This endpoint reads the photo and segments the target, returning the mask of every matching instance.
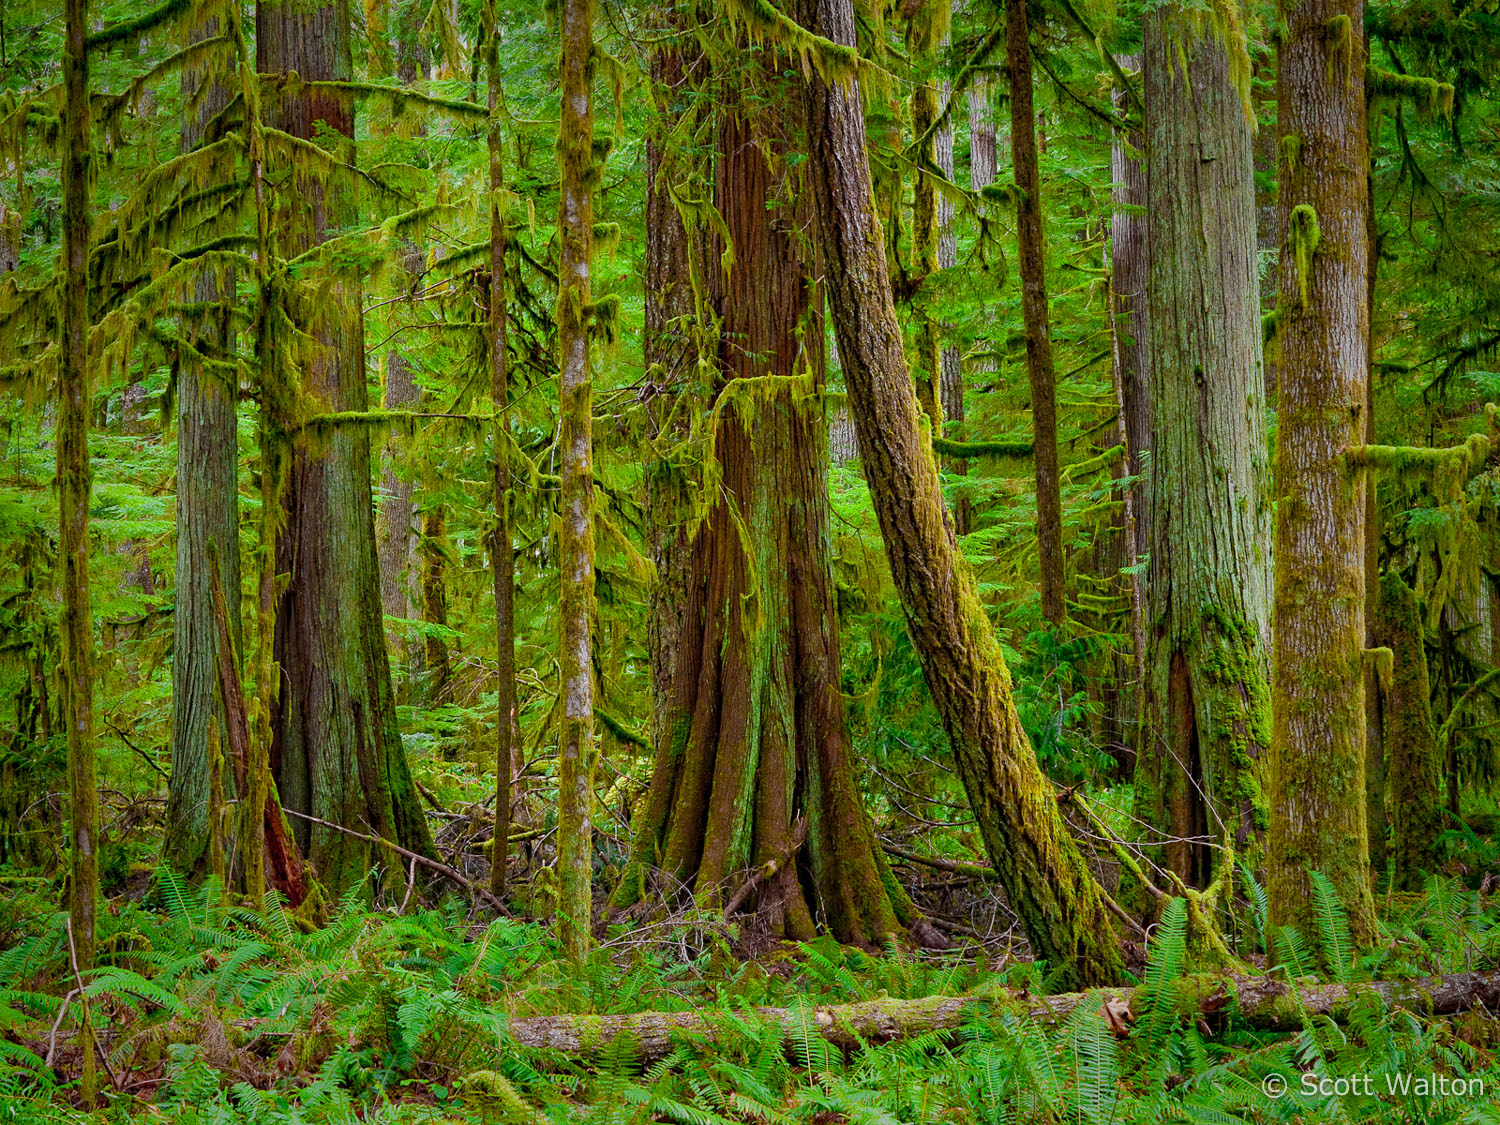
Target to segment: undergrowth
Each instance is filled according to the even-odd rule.
[[[691,944],[617,928],[581,972],[567,970],[543,925],[506,919],[476,925],[457,901],[402,917],[342,901],[328,926],[308,932],[273,898],[262,913],[231,903],[213,882],[193,889],[164,869],[146,901],[120,904],[101,921],[100,967],[79,984],[68,966],[66,921],[37,898],[15,897],[0,917],[0,1122],[82,1121],[70,1101],[78,1064],[72,1036],[81,1000],[88,1004],[106,1050],[109,1105],[91,1120],[207,1124],[385,1122],[771,1123],[1038,1122],[1500,1121],[1493,1096],[1475,1095],[1475,1083],[1500,1091],[1493,1023],[1480,1017],[1427,1021],[1364,993],[1342,1024],[1312,1016],[1292,1035],[1255,1031],[1230,1010],[1202,1017],[1189,1001],[1186,911],[1175,899],[1152,934],[1148,960],[1129,1014],[1098,992],[1053,1026],[1036,1022],[1014,998],[1038,990],[1039,967],[1023,962],[1000,968],[956,956],[920,957],[892,945],[880,957],[821,941],[793,946],[760,961],[736,963],[710,926]],[[1318,934],[1273,934],[1298,988],[1321,963],[1325,979],[1347,982],[1488,967],[1500,951],[1496,910],[1475,892],[1435,879],[1426,893],[1389,911],[1379,951],[1355,951],[1336,900],[1324,895]],[[666,1057],[645,1060],[629,1036],[618,1037],[588,1058],[523,1048],[507,1033],[511,1020],[536,1015],[645,1011],[700,1011],[713,1034],[684,1034]],[[814,1030],[813,1006],[936,995],[974,997],[960,1028],[847,1051],[830,1045]],[[1386,1081],[1399,1076],[1462,1079],[1458,1094],[1425,1096]],[[786,1007],[802,1017],[781,1025],[756,1016],[756,1006]],[[1252,908],[1259,888],[1243,874]]]

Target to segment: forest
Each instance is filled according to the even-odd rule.
[[[790,1125],[1500,1122],[1500,411],[1500,90],[1500,0],[0,0],[0,1123]]]

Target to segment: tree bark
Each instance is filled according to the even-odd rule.
[[[912,291],[916,297],[917,328],[913,369],[917,396],[934,435],[941,436],[943,425],[939,328],[930,296],[920,292],[923,281],[939,269],[939,219],[936,187],[925,167],[937,161],[936,135],[928,137],[939,110],[937,88],[934,82],[940,29],[947,29],[949,0],[926,0],[909,16],[911,51],[919,73],[911,94],[911,126],[914,139],[927,138],[917,157],[917,169],[913,174],[912,237]]]
[[[778,220],[773,201],[787,195],[775,179],[788,145],[763,115],[740,104],[720,108],[715,198],[735,254],[728,272],[716,269],[709,290],[720,327],[718,417],[714,440],[720,495],[690,543],[692,565],[681,615],[666,723],[668,741],[658,746],[651,786],[637,832],[633,861],[614,899],[619,908],[643,896],[642,869],[656,860],[673,879],[690,885],[699,902],[718,901],[743,880],[745,870],[781,859],[754,899],[774,928],[797,940],[815,936],[814,906],[839,940],[869,947],[910,929],[920,943],[938,939],[891,877],[858,794],[845,713],[830,561],[826,426],[823,404],[823,318],[802,246],[810,215]],[[806,845],[791,847],[795,819],[808,819]]]
[[[290,576],[277,604],[275,657],[282,675],[270,761],[284,806],[346,827],[361,828],[422,854],[432,854],[431,838],[402,748],[382,623],[371,489],[370,438],[358,425],[295,440],[284,490],[284,527],[277,539],[277,574]],[[258,70],[264,74],[296,73],[305,80],[347,80],[351,73],[348,1],[261,0],[257,9]],[[365,410],[367,403],[359,282],[338,277],[304,327],[316,342],[301,358],[301,386],[318,411]],[[352,189],[334,173],[297,175],[292,190],[281,197],[276,222],[284,256],[307,251],[352,214]],[[340,157],[352,161],[353,115],[343,94],[283,90],[268,108],[267,123],[301,139],[343,134]],[[357,882],[373,864],[368,842],[299,820],[296,835],[319,877],[335,898]],[[393,852],[383,856],[388,884],[398,888],[405,869]]]
[[[588,319],[593,216],[593,0],[560,0],[562,109],[557,142],[557,160],[561,178],[558,220],[560,251],[557,320],[560,363],[561,473],[559,564],[561,587],[559,657],[563,706],[559,729],[558,802],[558,921],[561,943],[568,960],[581,963],[591,944],[592,869],[591,790],[595,690],[591,630],[594,613],[594,560],[592,448],[592,392]]]
[[[1390,801],[1392,832],[1391,862],[1392,886],[1401,891],[1422,891],[1426,875],[1438,870],[1437,838],[1443,827],[1441,783],[1442,765],[1433,718],[1422,622],[1417,598],[1398,573],[1392,570],[1381,578],[1372,635],[1375,645],[1389,649],[1391,656],[1390,685],[1382,694],[1380,709],[1384,734],[1383,749],[1389,755]]]
[[[986,848],[1036,952],[1072,984],[1110,983],[1123,971],[1103,896],[1061,819],[1051,785],[1042,773],[1015,710],[1008,669],[947,516],[929,443],[922,440],[890,287],[882,235],[872,199],[859,85],[852,79],[830,83],[818,74],[808,80],[806,139],[825,279],[865,470],[895,583],[930,692],[940,714]],[[853,45],[855,26],[851,0],[799,0],[803,25],[839,44]]]
[[[1273,696],[1274,732],[1269,774],[1271,816],[1268,855],[1268,888],[1273,923],[1316,930],[1308,871],[1321,871],[1333,882],[1345,905],[1354,939],[1363,944],[1376,934],[1368,875],[1363,678],[1365,475],[1346,464],[1346,450],[1364,440],[1368,365],[1366,207],[1367,171],[1362,0],[1309,0],[1288,10],[1278,52],[1279,175],[1283,246],[1278,273],[1278,332],[1281,354],[1276,463],[1276,552]]]
[[[515,552],[511,527],[510,406],[508,358],[508,280],[504,263],[510,229],[500,195],[504,188],[503,139],[496,110],[501,96],[501,85],[496,5],[492,1],[487,7],[488,128],[487,141],[490,200],[490,280],[487,341],[490,364],[490,394],[496,418],[492,428],[492,478],[494,525],[486,541],[490,559],[496,626],[497,665],[496,678],[496,807],[492,847],[490,890],[499,899],[506,890],[513,779],[512,758],[516,703],[514,593],[515,581]]]
[[[1260,976],[1199,976],[1183,979],[1182,1008],[1204,1016],[1232,1011],[1254,1028],[1278,1032],[1300,1031],[1311,1016],[1324,1016],[1341,1023],[1351,1017],[1364,996],[1377,995],[1386,1006],[1425,1016],[1452,1015],[1500,1003],[1500,971],[1481,971],[1407,980],[1347,985],[1303,984],[1294,992],[1281,980]],[[935,1032],[953,1031],[986,1014],[1020,1013],[1047,1026],[1065,1021],[1079,1006],[1103,998],[1121,1021],[1131,1020],[1129,1005],[1137,999],[1155,1003],[1142,989],[1112,988],[1041,996],[1018,992],[996,996],[932,996],[914,999],[884,999],[802,1008],[755,1008],[752,1019],[781,1027],[788,1039],[808,1032],[843,1050],[855,1051]],[[627,1036],[632,1048],[645,1062],[663,1058],[688,1036],[694,1042],[715,1042],[723,1032],[715,1020],[695,1011],[608,1015],[523,1017],[509,1021],[507,1032],[519,1046],[588,1058],[601,1056],[619,1036]]]
[[[94,642],[89,565],[89,520],[92,474],[89,446],[90,409],[88,267],[91,223],[90,174],[92,147],[88,56],[86,52],[87,0],[66,0],[64,15],[62,135],[60,139],[63,243],[62,247],[61,332],[57,377],[56,470],[59,511],[58,559],[62,573],[62,604],[58,630],[61,653],[60,675],[68,767],[70,805],[68,909],[69,951],[75,976],[91,971],[95,958],[99,836],[94,707]],[[81,1057],[81,1098],[91,1109],[96,1095],[95,1038],[86,1002],[80,1011],[78,1043]]]
[[[1044,232],[1031,63],[1027,2],[1006,3],[1007,68],[1010,75],[1013,172],[1017,193],[1017,233],[1022,303],[1033,426],[1041,603],[1044,617],[1055,629],[1062,626],[1066,615],[1055,392],[1055,375],[1045,274]]]
[[[210,730],[218,729],[220,746],[228,746],[228,733],[215,700],[215,659],[213,611],[208,562],[210,543],[218,547],[236,662],[241,651],[241,576],[238,516],[237,379],[222,367],[211,368],[189,354],[179,361],[176,391],[177,435],[176,461],[177,501],[172,676],[172,758],[163,849],[166,860],[185,875],[202,875],[208,841],[209,772],[206,754]],[[190,152],[200,143],[206,124],[227,105],[231,93],[224,82],[194,70],[183,77],[183,95],[190,112],[182,124],[181,151]],[[184,331],[211,359],[229,360],[234,339],[225,307],[219,317],[184,325]],[[209,306],[236,289],[232,274],[220,285],[215,277],[201,277],[192,296],[195,302]],[[198,21],[189,34],[198,41],[219,33],[219,20]]]
[[[1271,736],[1269,673],[1271,512],[1266,447],[1250,118],[1235,84],[1236,72],[1249,66],[1243,35],[1221,34],[1181,8],[1167,5],[1146,14],[1145,75],[1150,229],[1149,356],[1153,465],[1148,630],[1142,741],[1136,776],[1136,816],[1173,840],[1165,846],[1165,863],[1189,885],[1208,886],[1225,855],[1216,844],[1257,862],[1268,818],[1260,774]]]

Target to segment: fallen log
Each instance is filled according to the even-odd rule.
[[[1450,1015],[1477,1008],[1500,1009],[1500,970],[1348,985],[1301,983],[1293,990],[1283,981],[1263,976],[1199,975],[1180,980],[1179,1009],[1204,1015],[1231,1010],[1257,1029],[1296,1031],[1313,1015],[1343,1020],[1361,996],[1374,992],[1388,1005],[1424,1015]],[[1116,1031],[1130,1021],[1129,1006],[1142,989],[1108,988],[1046,996],[1001,991],[990,995],[938,996],[915,999],[884,999],[806,1008],[755,1008],[750,1015],[765,1024],[779,1025],[784,1035],[799,1035],[804,1025],[814,1035],[841,1049],[854,1049],[864,1044],[883,1044],[929,1032],[956,1029],[978,1012],[1025,1014],[1042,1023],[1061,1022],[1081,1004],[1100,997],[1105,1001],[1100,1015]],[[622,1034],[630,1037],[635,1053],[648,1061],[665,1056],[685,1037],[712,1043],[723,1035],[723,1023],[696,1011],[601,1015],[534,1016],[511,1020],[508,1033],[521,1046],[583,1056],[596,1055]]]

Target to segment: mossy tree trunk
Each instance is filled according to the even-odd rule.
[[[88,267],[91,222],[90,171],[92,146],[88,57],[86,53],[87,0],[66,0],[64,15],[63,91],[61,152],[62,220],[61,337],[57,375],[56,472],[59,509],[58,559],[62,574],[62,603],[59,627],[61,655],[60,678],[67,753],[70,808],[68,907],[69,947],[74,974],[88,974],[95,959],[99,829],[94,712],[94,640],[89,568],[89,517],[92,475],[89,447],[90,376],[89,372]],[[96,1095],[95,1039],[86,999],[80,1008],[79,1041],[82,1103],[91,1109]]]
[[[217,363],[211,366],[190,353],[180,359],[176,389],[177,439],[176,459],[177,493],[172,678],[172,759],[163,850],[168,863],[193,877],[204,873],[210,836],[208,749],[211,731],[217,731],[220,747],[230,746],[223,710],[216,699],[215,629],[208,561],[209,544],[217,544],[236,659],[241,651],[240,600],[241,596],[237,474],[237,372],[228,363],[233,340],[226,307],[183,326],[201,354]],[[181,150],[188,153],[200,143],[206,123],[229,103],[229,86],[200,71],[188,71],[182,82],[187,115],[182,125]],[[232,274],[221,287],[213,277],[200,278],[192,298],[201,306],[212,306],[236,289]],[[218,19],[199,20],[189,33],[196,41],[220,33]]]
[[[448,624],[448,603],[445,577],[448,549],[444,500],[439,496],[429,498],[421,523],[421,584],[423,623],[446,630]],[[441,706],[451,701],[452,689],[451,685],[452,671],[447,641],[441,631],[433,630],[427,633],[424,644],[424,675],[421,697],[430,706]]]
[[[1032,411],[1041,604],[1044,617],[1053,627],[1061,627],[1066,615],[1055,391],[1055,376],[1045,271],[1045,240],[1031,62],[1029,22],[1025,0],[1006,3],[1006,54],[1010,85],[1011,138],[1014,179],[1017,190],[1017,235],[1023,320]]]
[[[1105,983],[1121,976],[1121,956],[1101,891],[1064,825],[1052,786],[1043,775],[1016,713],[1008,669],[945,510],[930,445],[922,439],[889,281],[882,234],[873,204],[859,84],[852,79],[832,82],[811,76],[806,104],[806,143],[824,273],[863,463],[894,579],[930,692],[941,717],[985,846],[1038,957],[1046,959],[1069,985]],[[802,24],[838,44],[853,45],[856,25],[851,0],[799,0]]]
[[[508,280],[504,261],[510,232],[502,193],[505,186],[503,140],[497,108],[502,94],[499,60],[498,14],[493,0],[486,8],[487,103],[491,114],[486,134],[490,192],[490,230],[488,332],[487,342],[490,370],[490,395],[496,419],[492,427],[492,479],[494,524],[486,540],[491,569],[496,628],[496,806],[492,847],[490,890],[499,898],[506,890],[513,779],[512,758],[516,703],[514,591],[515,585],[515,555],[511,519],[511,500],[508,341]]]
[[[1271,736],[1269,665],[1271,531],[1255,230],[1251,124],[1235,78],[1249,74],[1243,33],[1206,26],[1201,14],[1166,5],[1147,13],[1144,51],[1150,224],[1149,352],[1152,447],[1151,540],[1142,741],[1136,774],[1136,816],[1167,838],[1165,864],[1190,885],[1207,887],[1225,854],[1215,844],[1242,854],[1258,852],[1268,820],[1260,774]]]
[[[593,152],[593,0],[560,0],[562,106],[557,143],[560,190],[558,224],[560,248],[557,321],[560,364],[561,464],[559,564],[561,586],[559,655],[562,714],[559,726],[558,802],[558,924],[562,946],[568,959],[581,962],[591,944],[592,876],[591,789],[595,690],[591,625],[594,618],[594,580],[592,403],[589,322],[594,187],[597,175]]]
[[[413,592],[413,571],[418,555],[415,491],[407,449],[412,438],[397,427],[388,435],[381,452],[382,470],[376,532],[383,615],[409,620],[417,614]],[[422,398],[412,365],[398,347],[392,347],[387,356],[381,406],[388,410],[413,409]],[[406,677],[400,690],[404,699],[414,676],[420,673],[422,654],[409,635],[398,631],[389,638],[394,642],[396,658]]]
[[[943,423],[939,326],[931,296],[920,292],[923,281],[939,269],[939,237],[938,194],[931,175],[922,169],[936,164],[936,136],[933,128],[939,109],[936,76],[940,38],[946,32],[950,13],[948,0],[925,0],[914,8],[908,4],[910,49],[918,71],[911,96],[911,130],[914,141],[925,139],[917,156],[913,181],[911,286],[914,294],[917,325],[913,371],[917,397],[935,435],[941,435]]]
[[[1151,446],[1150,417],[1149,308],[1147,289],[1150,265],[1147,181],[1144,138],[1139,129],[1115,138],[1111,152],[1113,210],[1110,227],[1110,307],[1114,389],[1121,420],[1117,432],[1124,447],[1118,473],[1135,479],[1121,494],[1120,539],[1115,556],[1125,566],[1135,567],[1150,551],[1150,525],[1147,480],[1147,457]],[[1145,669],[1145,582],[1138,573],[1121,575],[1128,604],[1130,651],[1116,656],[1115,672],[1121,698],[1115,732],[1121,746],[1121,777],[1132,777],[1140,748],[1140,717]],[[1117,114],[1127,115],[1128,91],[1117,87],[1112,95]],[[1121,57],[1123,68],[1139,69],[1141,55]]]
[[[646,401],[652,419],[654,448],[645,466],[647,537],[656,575],[648,598],[648,647],[653,703],[651,738],[653,747],[664,748],[669,741],[668,718],[692,561],[686,515],[691,503],[686,475],[673,459],[672,449],[687,437],[690,421],[701,406],[698,396],[697,310],[690,275],[690,253],[701,263],[707,260],[702,233],[694,232],[699,245],[690,248],[689,234],[668,190],[674,181],[684,182],[692,168],[681,148],[668,152],[668,137],[692,104],[688,46],[672,18],[663,18],[658,34],[670,38],[652,54],[651,86],[654,112],[646,139],[646,240],[643,343],[647,368]]]
[[[1440,780],[1443,770],[1433,719],[1422,620],[1416,595],[1398,573],[1391,570],[1380,579],[1376,612],[1371,631],[1375,644],[1391,651],[1390,687],[1382,693],[1380,711],[1389,769],[1392,836],[1390,856],[1393,886],[1402,891],[1422,891],[1426,874],[1438,870],[1437,839],[1443,825]]]
[[[285,522],[277,541],[277,570],[287,584],[277,604],[275,658],[282,672],[270,758],[284,807],[394,842],[425,855],[433,853],[431,839],[402,748],[383,629],[374,532],[369,434],[362,426],[299,438],[291,453],[283,497]],[[295,72],[306,80],[345,80],[350,76],[350,29],[347,0],[310,4],[303,0],[261,0],[257,9],[258,70],[268,75]],[[341,277],[303,326],[315,342],[302,357],[301,387],[317,411],[364,410],[367,406],[360,285]],[[332,172],[300,174],[279,199],[275,225],[284,257],[307,251],[352,214],[352,187]],[[268,108],[267,123],[299,138],[348,136],[342,157],[352,161],[353,114],[341,94],[287,90]],[[371,846],[363,840],[299,820],[295,833],[319,877],[335,897],[351,886],[373,865]],[[389,883],[399,884],[404,873],[393,852],[381,856]]]
[[[1268,889],[1273,922],[1311,933],[1316,927],[1308,871],[1321,871],[1332,881],[1346,907],[1352,934],[1359,943],[1374,938],[1374,911],[1369,883],[1365,796],[1365,716],[1363,695],[1365,474],[1349,467],[1345,451],[1364,442],[1367,368],[1366,139],[1364,87],[1363,6],[1361,0],[1306,0],[1283,9],[1285,24],[1278,51],[1279,176],[1283,245],[1278,274],[1278,334],[1281,351],[1276,463],[1276,561],[1273,660],[1274,730],[1269,775]]]
[[[919,942],[938,943],[887,869],[858,794],[844,704],[830,562],[826,427],[823,404],[823,318],[805,255],[807,213],[774,206],[791,193],[772,168],[783,167],[787,144],[760,113],[731,105],[720,109],[714,196],[735,255],[727,272],[715,266],[709,292],[720,327],[715,443],[719,495],[695,533],[667,704],[667,739],[657,746],[652,783],[637,825],[634,859],[613,904],[627,906],[644,895],[644,868],[654,864],[690,886],[700,903],[721,903],[744,881],[747,868],[776,863],[752,905],[768,914],[771,927],[795,939],[810,939],[820,923],[843,941],[871,947],[910,929]],[[806,820],[806,838],[798,849],[798,823]]]

